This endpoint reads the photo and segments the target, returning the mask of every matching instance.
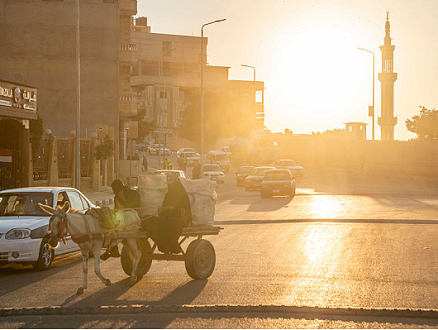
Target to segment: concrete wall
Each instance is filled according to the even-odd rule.
[[[76,0],[67,0],[54,2],[38,0],[0,0],[0,79],[38,87],[38,105],[39,113],[44,123],[44,128],[50,128],[55,136],[69,136],[71,130],[76,130],[76,111],[77,107],[76,96],[77,77],[76,72]],[[87,128],[89,138],[97,122],[114,127],[118,133],[118,52],[119,48],[118,31],[119,14],[117,1],[89,0],[81,0],[81,116],[81,135],[83,139]]]
[[[359,141],[343,140],[305,139],[291,139],[277,140],[280,148],[280,157],[293,159],[300,163],[309,166],[323,166],[365,170],[384,173],[415,175],[433,177],[438,177],[438,141]]]

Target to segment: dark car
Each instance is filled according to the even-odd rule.
[[[261,183],[261,198],[267,198],[273,195],[284,195],[294,197],[296,189],[296,183],[294,177],[290,171],[286,169],[278,169],[274,170],[267,171]]]
[[[239,186],[243,185],[245,181],[246,178],[255,167],[256,166],[240,166],[238,171],[236,173],[236,185]]]
[[[276,167],[268,166],[263,166],[259,167],[255,167],[251,173],[249,174],[245,180],[245,190],[248,191],[252,189],[260,189],[261,181],[262,181],[264,177],[266,172],[270,170],[274,170],[275,168]]]

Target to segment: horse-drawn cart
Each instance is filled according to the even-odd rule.
[[[201,237],[211,235],[218,235],[223,228],[215,226],[201,226],[185,227],[180,235],[179,244],[183,252],[181,254],[159,253],[155,252],[156,248],[156,244],[150,245],[149,238],[147,231],[122,231],[113,233],[111,237],[117,239],[136,238],[142,254],[137,270],[137,276],[144,276],[149,270],[153,260],[184,261],[188,275],[194,279],[206,279],[212,274],[215,266],[216,256],[213,245],[207,240]],[[127,249],[123,247],[121,255],[121,264],[124,271],[127,275],[131,275],[132,269],[132,261]],[[182,243],[191,237],[197,237],[194,241],[190,242],[186,250],[182,249]]]

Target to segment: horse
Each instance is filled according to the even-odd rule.
[[[82,286],[78,288],[77,294],[82,294],[87,287],[88,263],[88,252],[90,251],[94,254],[95,273],[106,286],[112,284],[110,280],[102,276],[100,269],[100,253],[105,240],[105,230],[101,226],[98,219],[81,211],[70,208],[70,204],[67,200],[63,206],[59,206],[55,209],[46,205],[38,204],[44,211],[50,215],[49,226],[51,229],[48,243],[54,250],[59,244],[59,239],[65,242],[65,238],[69,233],[72,238],[79,246],[82,257],[84,278]],[[126,238],[123,242],[131,258],[132,264],[132,271],[130,276],[129,285],[131,286],[135,284],[137,280],[137,269],[141,256],[141,251],[137,243],[137,238]],[[137,212],[133,210],[119,211],[117,212],[123,212],[123,221],[126,226],[139,228],[139,218]]]

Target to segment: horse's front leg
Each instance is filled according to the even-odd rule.
[[[88,251],[86,250],[81,250],[82,259],[83,263],[83,275],[84,275],[83,279],[83,283],[82,287],[79,287],[77,291],[77,294],[82,294],[87,287],[87,283],[88,267]]]
[[[92,250],[95,257],[94,256],[95,270],[95,274],[99,277],[103,284],[107,285],[108,287],[111,283],[111,281],[110,280],[103,277],[100,270],[100,255],[102,244],[94,244]]]
[[[137,270],[141,257],[141,251],[138,246],[137,241],[137,239],[126,239],[126,245],[128,248],[129,253],[131,257],[132,265],[132,271],[130,277],[129,285],[131,286],[135,284],[137,279]]]

